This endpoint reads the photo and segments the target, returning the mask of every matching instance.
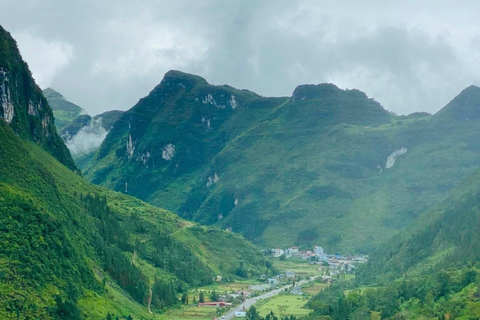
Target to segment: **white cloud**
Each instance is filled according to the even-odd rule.
[[[45,88],[49,86],[55,76],[59,71],[70,63],[73,57],[73,46],[67,43],[60,41],[49,41],[29,33],[21,32],[23,33],[13,34],[13,35],[16,40],[23,58],[27,62],[35,80],[40,87]]]
[[[88,125],[80,129],[76,135],[66,141],[66,145],[72,154],[75,156],[89,153],[97,149],[101,144],[106,137],[108,133],[102,125],[102,121],[101,117],[96,119],[92,119]]]

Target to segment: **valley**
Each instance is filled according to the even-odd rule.
[[[370,25],[368,38],[354,38],[366,30],[342,20],[341,25],[349,26],[348,37],[319,32],[301,55],[296,51],[311,30],[327,28],[328,15],[316,16],[314,24],[303,30],[292,28],[316,12],[308,2],[281,19],[250,24],[254,19],[239,19],[237,11],[260,12],[269,3],[222,12],[234,4],[214,5],[223,14],[212,17],[209,3],[182,5],[182,15],[169,15],[166,2],[159,12],[136,8],[138,4],[119,5],[110,13],[112,17],[127,8],[121,21],[96,19],[113,5],[104,2],[85,16],[90,28],[78,28],[71,37],[61,36],[74,30],[68,23],[50,30],[45,21],[57,22],[63,15],[56,1],[22,7],[31,18],[5,20],[8,26],[35,20],[32,9],[51,13],[48,19],[10,33],[0,25],[0,319],[13,320],[221,320],[480,320],[480,88],[474,76],[456,70],[468,60],[469,69],[474,70],[476,55],[460,60],[462,51],[442,51],[451,41],[446,30],[429,30],[439,38],[411,34],[419,27],[410,24],[405,36],[392,26],[380,41],[393,47],[368,53],[370,39],[380,32]],[[242,50],[227,41],[218,47],[209,38],[232,38],[224,20],[232,19],[232,31],[244,25],[246,29],[271,28],[253,43],[253,35],[240,39]],[[199,12],[219,24],[214,30],[208,28],[209,21],[191,25]],[[367,16],[381,10],[363,4],[354,17]],[[323,54],[346,39],[361,44],[338,47],[331,58]],[[345,57],[351,54],[370,61],[360,69]],[[311,56],[322,65],[322,73],[303,64]],[[275,81],[262,81],[265,68],[275,70]],[[237,54],[254,71],[241,74]],[[297,41],[279,49],[271,43],[289,38]],[[97,32],[121,31],[103,39],[92,40]],[[232,47],[227,60],[217,59],[217,51]],[[275,59],[292,54],[298,58],[290,65]],[[256,54],[269,45],[268,64]],[[402,52],[401,46],[420,41],[411,52]],[[90,3],[86,1],[74,9],[79,15]],[[396,68],[386,62],[398,53]],[[351,84],[365,84],[365,92],[352,88]],[[8,1],[1,4],[0,17],[4,17]],[[398,86],[411,88],[402,97]],[[448,102],[437,97],[453,93]],[[336,59],[342,60],[340,69],[333,68]],[[414,64],[412,57],[421,53],[422,58]],[[111,41],[115,52],[103,45]],[[202,36],[185,37],[202,31]],[[183,16],[183,10],[197,13]]]

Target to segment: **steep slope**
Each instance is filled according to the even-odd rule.
[[[332,319],[368,319],[374,315],[382,319],[474,319],[480,316],[480,271],[479,267],[480,251],[479,239],[480,229],[480,169],[476,169],[461,185],[454,189],[444,201],[421,215],[414,224],[390,240],[372,253],[367,264],[357,271],[355,282],[337,284],[318,294],[309,304],[314,311],[309,319],[325,318]],[[458,120],[466,121],[463,117]]]
[[[54,114],[55,118],[55,123],[56,127],[60,130],[66,125],[74,120],[78,116],[83,113],[86,113],[86,111],[77,105],[69,101],[62,95],[58,92],[51,88],[46,88],[48,89],[43,90],[43,94],[48,101],[51,108]]]
[[[0,130],[0,181],[0,200],[2,227],[0,242],[3,248],[0,252],[0,314],[2,318],[14,317],[18,309],[22,314],[37,318],[48,315],[53,316],[64,307],[63,303],[77,304],[82,312],[93,318],[105,317],[107,312],[124,315],[125,303],[133,312],[141,306],[145,316],[149,288],[153,288],[156,301],[154,307],[158,310],[175,302],[175,292],[211,282],[214,275],[219,274],[227,278],[232,277],[242,265],[245,271],[250,275],[267,272],[262,255],[242,238],[232,233],[198,226],[184,221],[167,211],[153,207],[125,195],[91,185],[56,161],[33,143],[22,141],[12,133],[10,128],[2,122]],[[58,294],[63,300],[53,300]],[[163,289],[155,294],[155,287]],[[72,296],[71,289],[78,293]]]
[[[137,199],[89,183],[58,161],[73,163],[67,150],[55,131],[55,127],[48,121],[38,123],[36,117],[51,116],[52,112],[32,78],[25,63],[14,59],[21,59],[7,32],[1,34],[2,47],[5,41],[11,45],[9,55],[2,55],[9,75],[9,83],[2,88],[6,100],[2,100],[4,118],[0,120],[0,319],[85,319],[104,319],[108,312],[125,317],[129,314],[147,319],[157,319],[157,315],[148,313],[147,305],[151,299],[154,314],[176,303],[176,294],[188,288],[210,283],[217,273],[228,279],[237,275],[268,273],[267,263],[257,249],[236,234],[213,228],[202,227],[183,220],[168,211],[150,206]],[[20,102],[33,98],[37,95],[43,106],[27,118]],[[46,152],[58,142],[58,149],[66,150],[65,157],[56,159]],[[23,77],[20,82],[10,65],[22,65]],[[45,130],[45,136],[35,139],[39,130],[36,125]],[[25,89],[24,83],[29,83],[33,92]]]
[[[476,170],[462,185],[457,188],[441,203],[423,214],[413,226],[384,245],[374,252],[368,264],[359,277],[363,283],[396,278],[407,274],[420,274],[433,271],[437,271],[442,268],[455,267],[460,268],[467,265],[471,265],[480,259],[479,233],[480,227],[480,170]]]
[[[203,78],[171,70],[153,91],[119,119],[105,139],[90,165],[84,166],[84,173],[92,182],[122,191],[128,183],[129,193],[153,204],[160,204],[188,219],[232,229],[263,246],[322,245],[329,251],[367,252],[416,219],[419,214],[443,200],[449,191],[480,164],[480,146],[477,138],[480,131],[480,122],[471,117],[470,121],[440,121],[443,111],[433,116],[426,113],[417,113],[407,116],[393,116],[359,90],[342,90],[331,84],[303,85],[296,88],[290,98],[264,98],[250,92],[229,87],[209,85]],[[472,88],[461,93],[446,109],[462,108],[458,101],[476,102],[476,90]]]
[[[472,85],[462,91],[459,95],[443,108],[435,115],[435,121],[440,122],[459,122],[476,121],[480,120],[480,88]]]
[[[35,84],[27,65],[20,55],[16,42],[7,31],[0,26],[0,116],[7,123],[8,123],[15,133],[21,137],[35,142],[72,170],[77,170],[69,152],[58,135],[55,128],[53,115],[51,110],[39,87]]]
[[[161,83],[145,98],[141,99],[137,105],[123,114],[115,124],[97,153],[92,170],[87,169],[86,172],[91,172],[92,181],[104,184],[116,190],[123,190],[126,182],[130,193],[137,196],[142,195],[156,204],[166,198],[170,209],[178,209],[189,191],[196,183],[203,170],[210,165],[212,160],[232,138],[246,130],[256,120],[251,117],[253,110],[256,114],[265,115],[286,98],[262,98],[255,94],[247,91],[237,90],[227,86],[210,86],[203,78],[174,71],[167,73]],[[167,191],[174,188],[176,192]]]

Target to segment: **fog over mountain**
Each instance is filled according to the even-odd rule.
[[[143,1],[139,2],[117,1],[85,1],[73,3],[58,0],[36,1],[18,0],[1,0],[0,22],[13,33],[41,88],[54,87],[93,114],[113,109],[127,110],[159,82],[166,70],[175,69],[202,75],[215,84],[229,84],[238,88],[247,88],[265,96],[289,96],[298,84],[331,82],[342,88],[358,88],[382,103],[386,109],[402,114],[418,111],[435,112],[461,90],[472,84],[480,85],[478,43],[480,32],[476,17],[480,4],[473,1],[461,1],[454,4],[446,1],[406,1],[391,3],[344,1],[338,2],[316,1],[201,1]]]

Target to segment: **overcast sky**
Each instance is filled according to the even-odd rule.
[[[23,56],[28,63],[38,84],[43,88],[52,87],[93,114],[113,109],[127,110],[160,82],[165,72],[172,69],[198,74],[214,84],[226,84],[251,90],[265,96],[289,96],[298,84],[331,82],[342,88],[357,88],[381,103],[387,109],[403,115],[417,111],[436,112],[463,89],[471,84],[480,85],[480,1],[307,1],[283,0],[262,1],[220,0],[163,1],[89,0],[76,1],[56,0],[0,0],[0,24],[16,38]]]

